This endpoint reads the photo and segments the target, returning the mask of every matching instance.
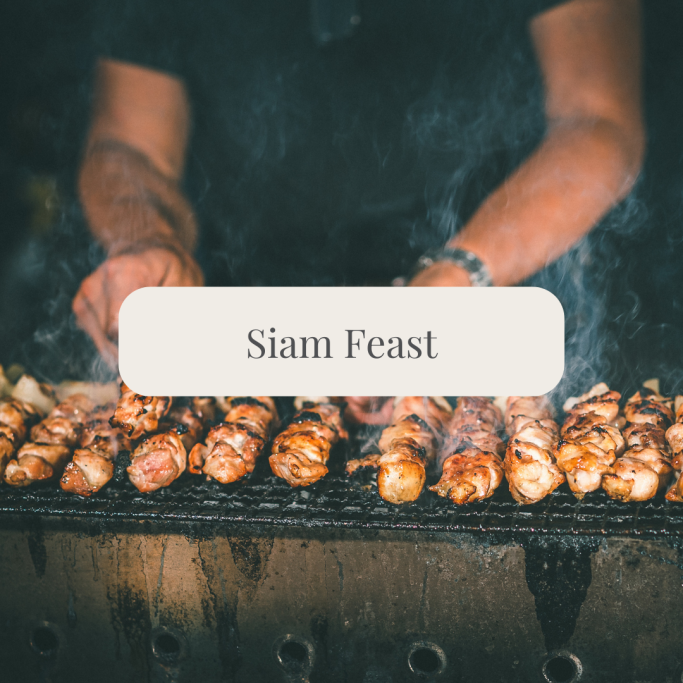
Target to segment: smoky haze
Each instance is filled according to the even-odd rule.
[[[204,234],[198,253],[210,285],[334,285],[385,284],[403,274],[425,248],[442,244],[463,226],[489,192],[528,155],[543,136],[542,87],[528,42],[521,41],[513,18],[507,31],[494,35],[487,27],[499,22],[486,7],[473,10],[472,24],[445,28],[439,12],[411,26],[399,10],[385,17],[373,15],[375,3],[361,3],[361,23],[353,38],[315,48],[306,2],[295,2],[279,27],[282,36],[265,43],[256,17],[237,28],[243,42],[225,51],[226,36],[210,31],[206,40],[196,40],[200,15],[187,23],[185,70],[196,77],[190,90],[195,111],[186,185]],[[11,104],[3,114],[0,202],[4,211],[0,282],[0,363],[20,362],[43,379],[105,378],[111,375],[73,322],[69,305],[80,281],[104,256],[89,240],[73,189],[86,124],[95,54],[111,45],[125,15],[118,7],[102,10],[82,0],[28,0],[27,9],[10,8],[0,44],[9,65],[1,74]],[[661,376],[665,391],[683,390],[683,362],[680,351],[682,269],[678,267],[683,213],[683,129],[678,125],[683,107],[683,52],[675,28],[683,24],[683,6],[672,0],[644,4],[645,104],[649,145],[645,167],[635,189],[582,243],[526,283],[550,289],[561,301],[567,316],[566,372],[556,398],[586,390],[594,381],[606,380],[625,394],[650,376]],[[488,59],[480,64],[448,38],[475,30]],[[500,329],[501,346],[509,335],[531,335],[542,322],[530,311],[520,311],[518,329]],[[230,89],[212,93],[204,66],[207,59],[224,69]],[[179,312],[177,324],[203,326],[187,312]],[[148,14],[143,20],[163,34],[164,21]],[[323,100],[329,106],[323,124],[313,115]],[[41,222],[39,207],[49,202],[53,209]],[[339,75],[334,89],[324,74]],[[169,32],[169,51],[179,37]],[[255,14],[267,4],[253,3]],[[474,335],[477,321],[467,321]]]

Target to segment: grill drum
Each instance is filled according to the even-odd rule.
[[[309,489],[293,489],[270,474],[266,457],[261,459],[252,477],[227,487],[185,474],[169,488],[142,496],[129,482],[113,483],[89,500],[65,494],[55,484],[19,489],[0,488],[0,655],[4,680],[41,681],[373,681],[602,681],[681,680],[683,507],[660,499],[638,504],[619,504],[598,491],[579,502],[564,487],[537,505],[519,507],[504,486],[488,501],[460,507],[427,492],[413,505],[397,507],[383,503],[366,477],[350,480],[337,470]]]

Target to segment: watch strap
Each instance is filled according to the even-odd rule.
[[[493,286],[493,282],[489,270],[481,260],[473,253],[464,249],[443,247],[429,250],[418,259],[417,266],[417,272],[425,269],[440,261],[449,261],[464,269],[468,274],[472,286],[483,287]]]

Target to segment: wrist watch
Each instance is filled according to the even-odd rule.
[[[413,276],[425,269],[440,261],[449,261],[464,269],[468,274],[472,286],[481,287],[488,287],[493,286],[493,282],[489,270],[481,260],[473,253],[464,249],[443,247],[429,250],[418,259]]]

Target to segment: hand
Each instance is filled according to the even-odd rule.
[[[128,295],[139,288],[150,286],[203,286],[203,276],[199,267],[192,257],[184,250],[155,247],[139,252],[110,257],[83,281],[73,301],[72,306],[78,325],[90,335],[103,358],[115,370],[118,357],[117,339],[118,335],[118,317],[120,306]]]
[[[389,397],[352,397],[345,397],[347,404],[345,415],[346,419],[353,423],[358,424],[381,425],[390,424],[393,407],[393,403]]]
[[[453,287],[458,286],[462,287],[471,286],[471,283],[468,272],[451,261],[445,260],[434,263],[429,267],[419,272],[408,284],[408,286],[439,287]]]

